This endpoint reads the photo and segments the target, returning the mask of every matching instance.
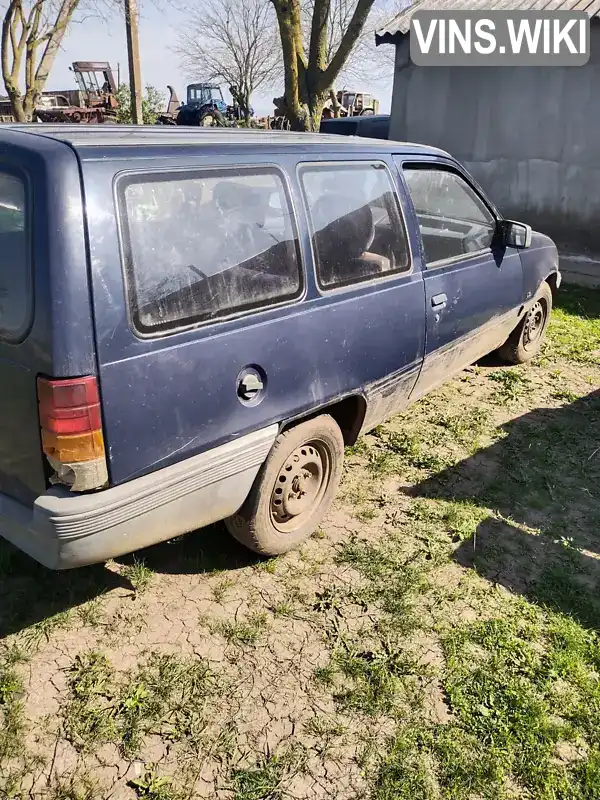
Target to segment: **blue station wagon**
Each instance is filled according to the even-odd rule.
[[[339,136],[238,130],[108,126],[1,126],[0,132],[0,534],[49,568],[63,569],[98,562],[224,520],[233,537],[259,553],[273,556],[295,547],[318,527],[338,489],[345,446],[493,349],[510,364],[524,362],[539,352],[560,278],[554,242],[521,223],[506,220],[462,167],[448,153],[420,145]]]

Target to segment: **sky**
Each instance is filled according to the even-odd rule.
[[[64,90],[76,87],[73,75],[69,68],[73,61],[109,61],[117,78],[118,66],[122,83],[128,80],[127,56],[124,20],[115,13],[110,21],[92,17],[74,23],[63,41],[62,47],[57,56],[45,90]],[[171,6],[160,6],[148,1],[141,9],[139,27],[142,81],[144,85],[151,84],[164,93],[167,99],[167,84],[173,85],[180,99],[184,99],[186,84],[195,80],[201,80],[201,76],[189,76],[182,70],[173,49],[177,42],[178,30],[185,29],[185,16]],[[380,113],[389,113],[393,78],[391,67],[389,78],[370,83],[363,80],[358,88],[375,95],[380,101]],[[258,93],[252,97],[252,104],[257,115],[261,116],[273,113],[272,99],[282,92],[270,90],[265,94]],[[223,85],[224,98],[229,101],[229,94]]]

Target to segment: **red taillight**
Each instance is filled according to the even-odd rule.
[[[73,435],[101,430],[100,402],[97,382],[95,377],[84,377],[75,379],[53,380],[38,378],[38,393],[40,424],[44,430],[57,435]]]
[[[54,379],[38,378],[38,400],[42,447],[54,472],[51,482],[68,484],[74,492],[102,488],[108,479],[102,428],[98,384],[94,376],[70,379]]]

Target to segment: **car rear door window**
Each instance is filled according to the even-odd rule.
[[[31,319],[33,301],[32,284],[32,272],[30,252],[27,207],[27,193],[24,181],[15,175],[0,170],[0,339],[13,342],[18,341],[25,335]]]
[[[313,249],[316,261],[318,284],[324,289],[331,289],[410,270],[409,248],[405,228],[391,177],[385,165],[380,162],[354,162],[303,166],[300,175],[311,222]]]
[[[426,265],[430,266],[443,261],[485,250],[491,246],[496,229],[496,219],[473,187],[459,174],[449,169],[425,167],[404,167],[404,173],[410,194],[416,211],[422,236]]]
[[[302,293],[303,285],[296,227],[288,192],[278,170],[262,168],[212,169],[194,173],[127,176],[120,183],[120,214],[129,299],[134,326],[141,334],[152,334],[210,320],[296,298]]]

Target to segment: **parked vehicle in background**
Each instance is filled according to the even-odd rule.
[[[245,115],[244,111],[236,101],[236,87],[230,87],[234,98],[234,102],[231,106],[225,102],[221,88],[216,85],[205,83],[187,85],[187,102],[178,109],[176,120],[177,125],[208,127],[220,126],[225,127],[243,119]],[[250,114],[254,113],[251,108]]]
[[[370,138],[387,139],[389,135],[390,115],[369,115],[361,117],[346,117],[322,119],[320,126],[320,132],[350,136],[358,136]]]
[[[242,130],[203,132],[165,127],[36,125],[0,128],[0,386],[0,534],[50,568],[67,568],[100,561],[224,520],[233,537],[265,556],[286,552],[306,539],[319,526],[338,488],[346,445],[495,348],[510,363],[522,363],[539,353],[560,279],[557,249],[549,238],[503,216],[455,159],[436,148],[388,141]]]
[[[74,106],[69,104],[64,97],[57,95],[54,103],[51,98],[47,101],[41,103],[35,110],[35,120],[41,122],[86,123],[93,123],[116,122],[116,118],[118,103],[116,97],[117,88],[109,62],[85,62],[81,61],[72,63],[72,68],[83,102],[83,106]]]
[[[379,101],[370,94],[354,90],[343,90],[336,93],[336,99],[338,106],[338,111],[340,116],[358,116],[378,114],[379,108]],[[333,110],[333,104],[330,99],[324,106]]]

